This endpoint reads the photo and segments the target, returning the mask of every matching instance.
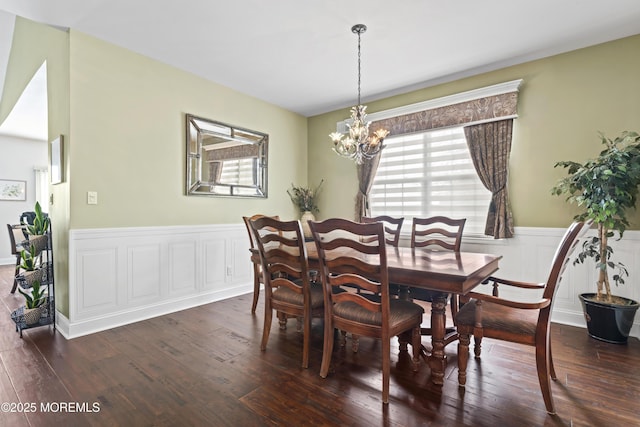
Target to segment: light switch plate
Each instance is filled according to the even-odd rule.
[[[97,205],[98,203],[98,193],[95,191],[88,191],[87,194],[87,204],[92,205]]]

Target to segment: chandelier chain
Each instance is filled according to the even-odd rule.
[[[361,105],[361,33],[359,30],[357,34],[358,36],[358,79],[357,83],[358,89],[358,100],[357,105]]]

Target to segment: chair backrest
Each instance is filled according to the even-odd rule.
[[[555,252],[551,266],[551,269],[545,287],[543,294],[543,298],[550,298],[551,304],[541,311],[550,312],[552,308],[553,298],[557,290],[558,285],[574,251],[580,239],[584,236],[591,226],[592,221],[586,222],[574,222],[569,226]]]
[[[249,235],[250,243],[250,248],[252,249],[256,248],[256,242],[255,242],[253,233],[251,228],[250,221],[253,220],[267,216],[267,215],[260,214],[256,214],[249,217],[243,216],[243,220],[245,224],[247,231]],[[271,218],[278,219],[279,221],[279,216],[271,216]]]
[[[397,247],[399,246],[399,241],[402,225],[404,221],[404,217],[393,217],[382,215],[383,216],[369,217],[362,217],[362,222],[365,223],[378,222],[382,222],[384,227],[385,237],[386,243],[392,246]]]
[[[11,254],[16,255],[22,251],[22,246],[17,241],[23,242],[22,234],[24,229],[24,226],[20,224],[7,224],[8,229],[11,248]]]
[[[364,223],[357,223],[345,219],[334,218],[319,222],[310,222],[310,226],[317,249],[324,295],[325,310],[334,303],[345,301],[351,301],[372,312],[382,312],[382,320],[383,324],[387,323],[389,315],[389,298],[387,260],[384,230],[382,222]],[[359,288],[381,297],[381,302],[376,302],[367,298],[362,294],[351,292],[337,292],[342,285]]]
[[[296,220],[290,221],[281,221],[272,217],[263,216],[249,221],[255,242],[260,256],[267,298],[271,297],[272,288],[284,286],[304,295],[304,300],[310,302],[309,288],[310,284],[308,263],[305,242],[300,222]]]
[[[463,230],[466,222],[466,218],[460,219],[453,219],[442,216],[436,216],[428,218],[413,218],[411,237],[411,247],[431,247],[444,249],[459,252],[461,246]]]

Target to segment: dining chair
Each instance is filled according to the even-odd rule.
[[[394,247],[398,247],[399,245],[400,234],[404,220],[404,217],[393,217],[385,215],[373,217],[362,217],[361,222],[366,223],[378,222],[382,222],[384,226],[385,238],[385,243]]]
[[[10,292],[15,293],[18,284],[16,276],[20,273],[21,256],[21,252],[24,248],[22,247],[21,243],[17,243],[23,241],[23,232],[25,227],[20,224],[7,224],[11,249],[11,254],[16,257],[16,261],[14,274],[14,278],[12,288]]]
[[[482,338],[485,337],[533,346],[536,348],[535,354],[538,377],[547,413],[554,414],[555,411],[550,384],[550,378],[557,380],[551,353],[550,334],[550,318],[553,305],[553,299],[566,266],[579,240],[591,226],[590,222],[574,222],[566,231],[553,257],[549,275],[545,283],[531,283],[491,277],[487,280],[504,285],[542,292],[542,297],[534,302],[520,302],[480,293],[470,292],[471,301],[461,307],[456,317],[456,323],[459,336],[458,351],[458,381],[460,386],[464,387],[466,383],[466,372],[469,355],[470,335],[474,336],[474,352],[476,360],[480,358]]]
[[[413,218],[412,224],[411,243],[411,248],[428,248],[436,250],[443,250],[459,252],[461,247],[463,233],[466,219],[454,219],[443,216],[436,216],[427,218]],[[424,301],[431,302],[433,297],[433,292],[427,289],[417,288],[409,288],[409,294],[410,298]],[[455,326],[455,315],[457,314],[459,306],[459,296],[453,293],[450,297],[450,304],[452,316]],[[445,346],[457,339],[457,332],[455,327],[447,329],[445,336]],[[422,328],[421,333],[424,335],[432,335],[431,328]]]
[[[307,369],[309,361],[309,349],[312,317],[323,317],[323,294],[320,284],[312,282],[310,278],[304,237],[300,222],[296,220],[290,221],[283,221],[270,217],[262,217],[249,221],[260,256],[262,271],[262,279],[265,285],[265,306],[263,335],[260,349],[265,352],[269,337],[274,309],[280,314],[279,318],[281,323],[287,321],[287,316],[303,319],[303,344],[302,367]]]
[[[260,289],[261,285],[263,285],[262,276],[261,264],[258,262],[253,262],[253,273],[254,281],[253,298],[251,310],[251,313],[254,314],[256,310],[259,297]],[[248,234],[249,234],[250,246],[251,250],[256,249],[256,245],[250,223],[249,221],[257,219],[266,216],[261,214],[256,214],[249,217],[243,216],[243,220],[245,224]],[[279,216],[272,216],[272,218],[279,219]]]
[[[366,336],[381,339],[383,384],[382,397],[383,403],[388,403],[389,395],[391,338],[400,335],[408,337],[412,345],[414,370],[418,369],[421,347],[420,338],[420,326],[424,311],[422,307],[409,301],[391,298],[389,292],[389,281],[384,229],[382,223],[357,223],[344,219],[334,218],[319,222],[309,222],[317,250],[320,268],[319,273],[323,288],[324,300],[324,343],[320,376],[326,378],[329,372],[334,343],[335,329],[350,333],[355,337]],[[359,287],[369,292],[367,296],[351,291],[340,292],[343,285],[353,288]]]
[[[411,243],[411,248],[422,247],[432,247],[459,252],[461,247],[462,237],[466,219],[454,219],[443,216],[434,216],[427,218],[413,218],[412,224]]]

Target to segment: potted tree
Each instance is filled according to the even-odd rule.
[[[640,137],[638,133],[625,131],[619,136],[612,140],[601,134],[601,141],[605,148],[595,159],[588,160],[583,164],[572,161],[563,161],[556,163],[555,167],[562,167],[567,169],[568,176],[560,180],[552,189],[553,195],[565,195],[570,203],[575,203],[584,210],[575,216],[576,220],[592,220],[597,227],[597,235],[583,242],[582,250],[578,254],[573,264],[583,264],[587,258],[593,259],[598,272],[597,292],[581,294],[580,298],[584,311],[589,333],[593,337],[607,342],[626,343],[639,303],[627,298],[612,295],[610,279],[617,285],[622,284],[629,274],[624,264],[612,260],[613,250],[608,241],[617,235],[617,240],[621,239],[629,223],[627,217],[628,210],[635,207],[640,183]]]
[[[22,291],[22,289],[18,289],[21,294],[25,297],[25,307],[23,313],[24,320],[27,325],[32,325],[38,323],[42,314],[42,309],[46,300],[45,293],[45,288],[40,288],[40,282],[36,280],[32,283],[31,292],[29,293]]]

